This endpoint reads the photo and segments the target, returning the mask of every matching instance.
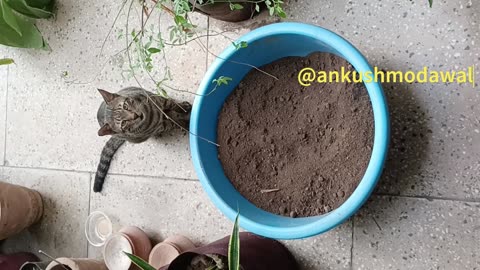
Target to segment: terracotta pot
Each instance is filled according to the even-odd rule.
[[[132,245],[133,253],[137,256],[145,260],[149,260],[149,255],[152,249],[152,245],[150,240],[148,236],[144,231],[137,227],[133,226],[129,226],[121,229],[119,233],[123,235],[130,241]]]
[[[219,20],[230,22],[238,22],[247,20],[253,17],[255,13],[255,5],[251,3],[251,1],[246,0],[232,1],[232,3],[237,4],[241,4],[243,7],[243,9],[237,10],[231,10],[230,3],[225,2],[209,4],[200,5],[196,0],[189,0],[194,7],[194,11],[196,11],[204,14]]]
[[[54,261],[53,261],[47,266],[46,270],[66,270],[61,265],[56,262],[57,261],[62,264],[68,267],[72,270],[108,270],[104,262],[90,259],[77,258],[71,259],[73,258],[59,258]]]
[[[19,270],[22,266],[24,264],[27,262],[32,261],[39,261],[38,257],[30,253],[15,253],[17,254],[5,255],[0,255],[0,269],[3,270]]]
[[[152,249],[152,250],[150,254],[148,262],[151,265],[156,269],[158,269],[162,267],[170,264],[173,260],[177,258],[180,254],[181,253],[177,247],[170,243],[163,242],[158,244]]]
[[[175,235],[167,238],[164,242],[160,243],[153,248],[150,254],[149,259],[149,264],[158,269],[162,267],[171,263],[175,259],[182,253],[195,248],[195,246],[191,240],[184,236],[180,235]]]
[[[195,248],[195,246],[193,242],[188,238],[182,235],[173,235],[164,240],[165,243],[169,243],[176,247],[180,252],[181,253],[188,251]]]
[[[20,232],[35,223],[39,221],[43,213],[43,204],[41,196],[38,192],[21,186],[0,182],[0,241]]]
[[[240,235],[240,263],[243,270],[263,270],[267,269],[284,270],[298,270],[299,268],[295,259],[285,246],[276,240],[264,238],[247,232],[242,232]],[[229,236],[228,236],[219,240],[202,247],[191,250],[180,255],[169,265],[161,268],[160,270],[185,270],[195,256],[209,254],[214,254],[227,257],[228,253]]]

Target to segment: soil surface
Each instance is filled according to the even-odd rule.
[[[302,87],[297,80],[298,73],[302,68],[310,67],[318,71],[340,70],[343,65],[348,70],[354,71],[353,67],[343,59],[332,54],[324,53],[315,53],[306,58],[294,57],[285,58],[264,66],[262,70],[276,76],[276,80],[257,71],[250,72],[237,87],[228,98],[219,116],[218,131],[219,157],[226,175],[238,191],[247,199],[264,210],[281,215],[293,217],[313,216],[328,212],[340,206],[352,193],[362,178],[369,162],[373,141],[373,115],[369,98],[364,83],[314,83],[309,87]]]

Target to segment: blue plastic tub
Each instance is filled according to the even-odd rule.
[[[205,190],[213,202],[227,217],[233,220],[239,210],[240,216],[240,226],[249,232],[276,239],[290,239],[305,238],[325,232],[339,225],[355,213],[369,197],[381,174],[388,149],[389,133],[389,123],[388,110],[383,91],[379,83],[366,83],[374,114],[374,142],[371,158],[367,169],[359,185],[350,197],[338,208],[325,215],[303,218],[289,218],[270,213],[260,209],[245,199],[233,186],[224,174],[222,166],[218,158],[217,146],[204,140],[207,139],[216,142],[216,135],[218,115],[226,99],[252,67],[233,62],[247,63],[259,67],[288,56],[305,56],[317,51],[333,53],[349,61],[360,72],[372,71],[371,67],[359,51],[343,38],[332,32],[316,26],[298,23],[278,23],[259,28],[245,35],[237,41],[248,41],[248,47],[237,50],[233,45],[227,48],[208,70],[198,90],[198,95],[205,95],[213,89],[212,80],[224,75],[233,79],[227,86],[223,85],[209,96],[197,96],[193,105],[190,128],[192,134],[190,138],[191,152],[196,172]]]

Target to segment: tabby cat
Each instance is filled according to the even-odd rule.
[[[104,90],[98,89],[104,100],[100,106],[97,113],[97,117],[100,127],[98,134],[99,136],[112,135],[102,150],[100,162],[97,169],[94,185],[94,192],[101,192],[112,158],[119,148],[126,141],[133,143],[141,143],[153,136],[158,136],[164,133],[180,127],[188,129],[191,108],[191,104],[187,102],[178,103],[172,99],[167,99],[140,88],[136,87],[130,87],[121,90],[117,93],[111,93]]]

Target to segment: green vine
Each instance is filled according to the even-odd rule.
[[[128,59],[123,68],[122,76],[127,79],[134,78],[142,86],[136,77],[142,74],[148,76],[155,87],[157,94],[168,98],[168,91],[190,92],[188,90],[182,89],[176,89],[169,84],[172,80],[170,69],[166,62],[169,47],[182,46],[186,45],[192,42],[198,43],[202,48],[215,57],[219,57],[211,53],[205,44],[203,44],[200,38],[215,35],[224,35],[221,33],[212,33],[212,31],[207,31],[206,33],[190,20],[190,14],[194,11],[194,6],[188,0],[125,0],[124,5],[131,1],[127,13],[127,19],[126,26],[124,30],[119,31],[118,36],[121,39],[126,39],[126,52]],[[285,17],[286,15],[282,7],[283,1],[279,0],[262,0],[248,2],[255,4],[255,12],[261,12],[260,4],[264,4],[269,11],[270,15],[274,16]],[[167,28],[167,32],[161,30],[160,27],[156,27],[152,24],[147,28],[149,18],[160,14],[168,16],[172,18],[172,25]],[[130,29],[128,22],[134,1],[140,3],[141,13],[141,29],[136,28]],[[228,0],[197,0],[196,5],[207,5],[217,3],[227,3],[232,10],[245,8],[239,3]],[[227,85],[231,78],[221,76],[212,82],[212,90],[206,95],[209,95],[223,85]],[[238,50],[248,47],[248,43],[244,41],[236,42],[232,42],[233,46]],[[154,64],[162,60],[166,64],[160,68]]]

